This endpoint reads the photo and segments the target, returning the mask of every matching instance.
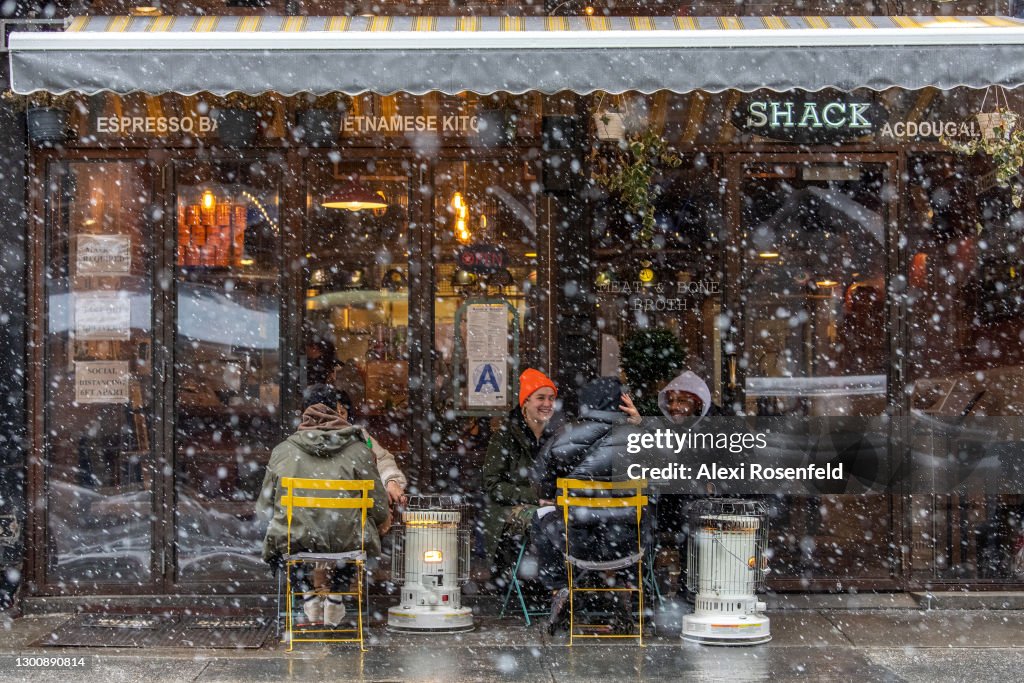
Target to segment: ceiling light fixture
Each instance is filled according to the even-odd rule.
[[[388,204],[383,197],[373,192],[361,184],[356,177],[326,197],[320,205],[326,208],[334,208],[352,211],[383,209],[387,208]]]

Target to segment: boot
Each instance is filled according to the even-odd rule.
[[[569,588],[560,588],[553,593],[552,597],[551,608],[548,621],[548,631],[549,635],[554,635],[559,629],[563,628],[567,619],[567,615],[569,604]]]
[[[303,611],[309,624],[319,624],[323,622],[324,614],[324,609],[322,600],[315,591],[307,591],[303,593]]]
[[[339,625],[344,618],[346,613],[346,608],[340,597],[329,596],[324,600],[323,609],[323,622],[326,627],[335,628]]]

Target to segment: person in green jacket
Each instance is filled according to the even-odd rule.
[[[551,434],[557,389],[551,379],[538,370],[528,368],[521,374],[519,388],[519,406],[511,411],[489,442],[483,472],[483,481],[487,502],[483,522],[487,553],[493,560],[492,575],[496,576],[510,568],[514,563],[524,536],[528,532],[533,515],[538,505],[538,499],[530,478],[536,457]]]
[[[259,516],[269,522],[264,542],[263,559],[270,564],[280,564],[282,556],[288,552],[286,509],[279,503],[284,490],[279,483],[282,477],[371,480],[375,486],[369,493],[373,501],[364,531],[362,545],[368,557],[380,556],[381,538],[390,529],[391,517],[388,494],[380,478],[375,459],[360,428],[352,426],[342,419],[335,408],[339,400],[337,389],[325,386],[305,396],[302,419],[297,431],[272,450],[257,507]],[[341,553],[360,549],[361,510],[356,509],[294,508],[291,527],[291,552]],[[305,567],[297,573],[296,582],[303,592],[304,610],[309,622],[321,622],[334,628],[344,617],[345,609],[340,597],[332,595],[346,579],[331,563],[316,563],[311,572]]]

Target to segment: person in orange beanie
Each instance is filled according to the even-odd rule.
[[[518,407],[514,408],[494,433],[488,445],[483,472],[483,480],[487,501],[483,524],[488,555],[493,558],[492,575],[501,574],[513,565],[538,504],[538,499],[530,478],[536,457],[553,432],[557,388],[552,380],[540,370],[529,368],[522,372],[519,382]]]

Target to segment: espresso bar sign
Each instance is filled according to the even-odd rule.
[[[104,116],[96,117],[96,134],[102,134],[128,136],[141,135],[194,134],[205,134],[214,132],[217,128],[216,120],[209,116],[198,115],[194,116]]]
[[[802,143],[828,143],[874,134],[878,123],[885,120],[883,108],[876,103],[864,100],[853,100],[821,93],[808,93],[803,96],[795,95],[791,97],[746,99],[732,114],[732,124],[740,130],[765,138]]]

